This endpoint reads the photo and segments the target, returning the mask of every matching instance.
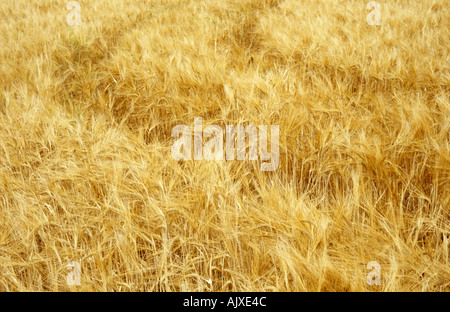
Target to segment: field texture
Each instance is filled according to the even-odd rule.
[[[0,0],[0,291],[450,291],[450,65],[450,6],[447,0],[381,1],[381,25],[368,25],[367,1],[313,0],[169,0],[163,1],[79,0],[81,25],[69,25],[67,17],[75,9],[66,7],[69,1]],[[170,135],[177,124],[193,127],[194,117],[202,117],[204,125],[279,125],[279,164],[275,171],[261,171],[261,160],[175,160],[170,151],[176,139]],[[380,270],[366,266],[372,261],[378,262]]]

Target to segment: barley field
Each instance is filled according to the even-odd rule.
[[[380,24],[369,25],[367,1],[321,0],[112,0],[78,1],[79,9],[61,0],[0,0],[0,291],[213,291],[222,292],[249,291],[266,292],[405,291],[450,292],[450,59],[450,6],[447,0],[380,0]],[[173,127],[184,124],[192,129],[195,117],[201,117],[204,125],[279,125],[279,163],[275,171],[261,171],[261,160],[176,160],[171,155]],[[74,24],[74,11],[81,20]]]

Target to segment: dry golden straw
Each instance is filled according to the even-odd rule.
[[[79,0],[81,25],[68,25],[68,0],[0,0],[0,291],[450,291],[450,89],[449,84],[450,8],[446,0],[381,1],[381,24],[368,25],[366,2],[335,0],[166,0],[162,1],[112,0]],[[171,157],[171,130],[178,124],[191,125],[195,117],[202,117],[204,125],[279,125],[279,167],[274,171],[260,171],[261,160],[176,160]],[[371,260],[380,264],[380,285],[371,285],[367,279]],[[79,285],[70,285],[67,277],[76,266],[79,262]]]

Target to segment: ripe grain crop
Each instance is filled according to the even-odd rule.
[[[449,85],[450,7],[446,0],[381,1],[381,25],[368,25],[366,1],[320,0],[146,0],[80,0],[81,25],[68,25],[66,0],[1,0],[0,11],[0,291],[450,291],[450,116]],[[178,124],[191,125],[195,117],[203,117],[203,125],[279,125],[279,167],[273,172],[260,171],[260,161],[173,160],[171,130]],[[68,262],[80,263],[80,285],[67,285]],[[371,285],[367,280],[371,260],[380,263],[380,285]]]

